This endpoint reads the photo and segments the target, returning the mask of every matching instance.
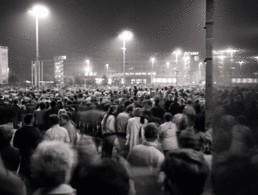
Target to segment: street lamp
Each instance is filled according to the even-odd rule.
[[[107,70],[107,74],[108,76],[108,72],[109,64],[106,64]]]
[[[230,53],[231,57],[231,60],[229,61],[233,61],[233,54],[239,51],[240,50],[235,50],[230,48],[224,51],[225,52]]]
[[[175,61],[177,64],[178,60],[178,55],[182,54],[181,53],[181,50],[175,50],[177,51],[173,51],[173,55],[174,53],[176,55],[176,59]]]
[[[43,18],[47,17],[49,12],[47,8],[40,5],[35,5],[32,10],[29,10],[29,13],[33,14],[35,16],[36,20],[36,60],[35,65],[36,63],[35,80],[36,81],[35,84],[37,86],[39,86],[40,76],[40,71],[39,54],[39,48],[38,31],[38,20],[39,18]]]
[[[129,31],[123,31],[121,35],[119,35],[120,39],[121,37],[123,41],[123,48],[122,46],[123,54],[123,80],[124,82],[123,81],[124,85],[126,83],[125,76],[125,52],[126,48],[125,46],[126,40],[130,40],[132,37],[132,33]]]
[[[151,58],[152,66],[151,78],[151,82],[153,85],[154,79],[154,74],[153,70],[154,66],[155,58]]]
[[[240,72],[242,76],[242,72],[241,68],[242,70],[242,65],[246,62],[242,61],[240,61],[236,63],[239,63],[240,67]]]

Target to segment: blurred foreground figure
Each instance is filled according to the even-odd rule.
[[[45,141],[40,144],[36,149],[31,159],[31,168],[32,176],[38,184],[40,188],[36,191],[35,191],[33,195],[48,195],[53,194],[76,195],[76,190],[67,184],[70,180],[72,168],[73,168],[76,161],[76,157],[75,154],[68,144],[58,141],[50,141],[52,142]]]
[[[202,153],[196,151],[192,149],[177,149],[167,153],[166,158],[161,170],[164,174],[164,185],[165,191],[172,195],[202,195],[203,191],[206,180],[209,174],[209,168],[203,157]]]
[[[89,169],[85,169],[85,170],[86,171],[82,172],[77,184],[77,195],[101,195],[105,194],[120,195],[130,195],[130,182],[129,176],[125,168],[120,164],[112,160],[108,159],[105,159],[101,161],[101,162],[94,165]]]

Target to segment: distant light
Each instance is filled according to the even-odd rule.
[[[106,64],[107,69],[109,66],[109,64]]]
[[[48,16],[49,12],[47,8],[43,6],[39,5],[37,5],[33,7],[32,12],[30,9],[29,13],[35,14],[34,15],[39,17],[43,17],[43,18]]]
[[[218,58],[219,58],[223,61],[226,56],[218,56]]]
[[[132,37],[132,33],[133,32],[129,31],[125,30],[127,31],[123,31],[121,35],[118,36],[125,40],[130,40]]]
[[[182,51],[178,49],[172,52],[176,54],[178,55],[179,53],[180,55]]]
[[[89,60],[86,60],[87,63],[89,63]]]
[[[156,58],[151,58],[152,63],[154,63],[155,59]]]

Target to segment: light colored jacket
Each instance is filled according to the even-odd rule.
[[[144,129],[147,125],[148,122],[145,118],[144,120],[144,124],[141,124],[140,121],[140,117],[134,117],[130,119],[129,118],[126,133],[127,137],[126,135],[127,142],[126,140],[126,145],[129,144],[129,147],[130,151],[133,146],[141,144],[144,139]],[[141,128],[141,138],[139,134]]]
[[[159,131],[159,140],[162,145],[163,150],[167,150],[178,149],[178,145],[177,136],[176,134],[177,130],[175,123],[170,122],[166,122],[161,125],[160,124]]]

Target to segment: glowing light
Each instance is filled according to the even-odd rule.
[[[154,63],[155,59],[156,58],[151,58],[152,63]]]
[[[39,5],[37,5],[33,7],[32,12],[30,9],[29,13],[31,13],[36,16],[38,17],[42,17],[43,18],[48,16],[49,12],[47,8],[43,6]]]
[[[123,31],[121,35],[118,36],[120,37],[124,40],[130,40],[132,37],[132,32],[130,31]]]

